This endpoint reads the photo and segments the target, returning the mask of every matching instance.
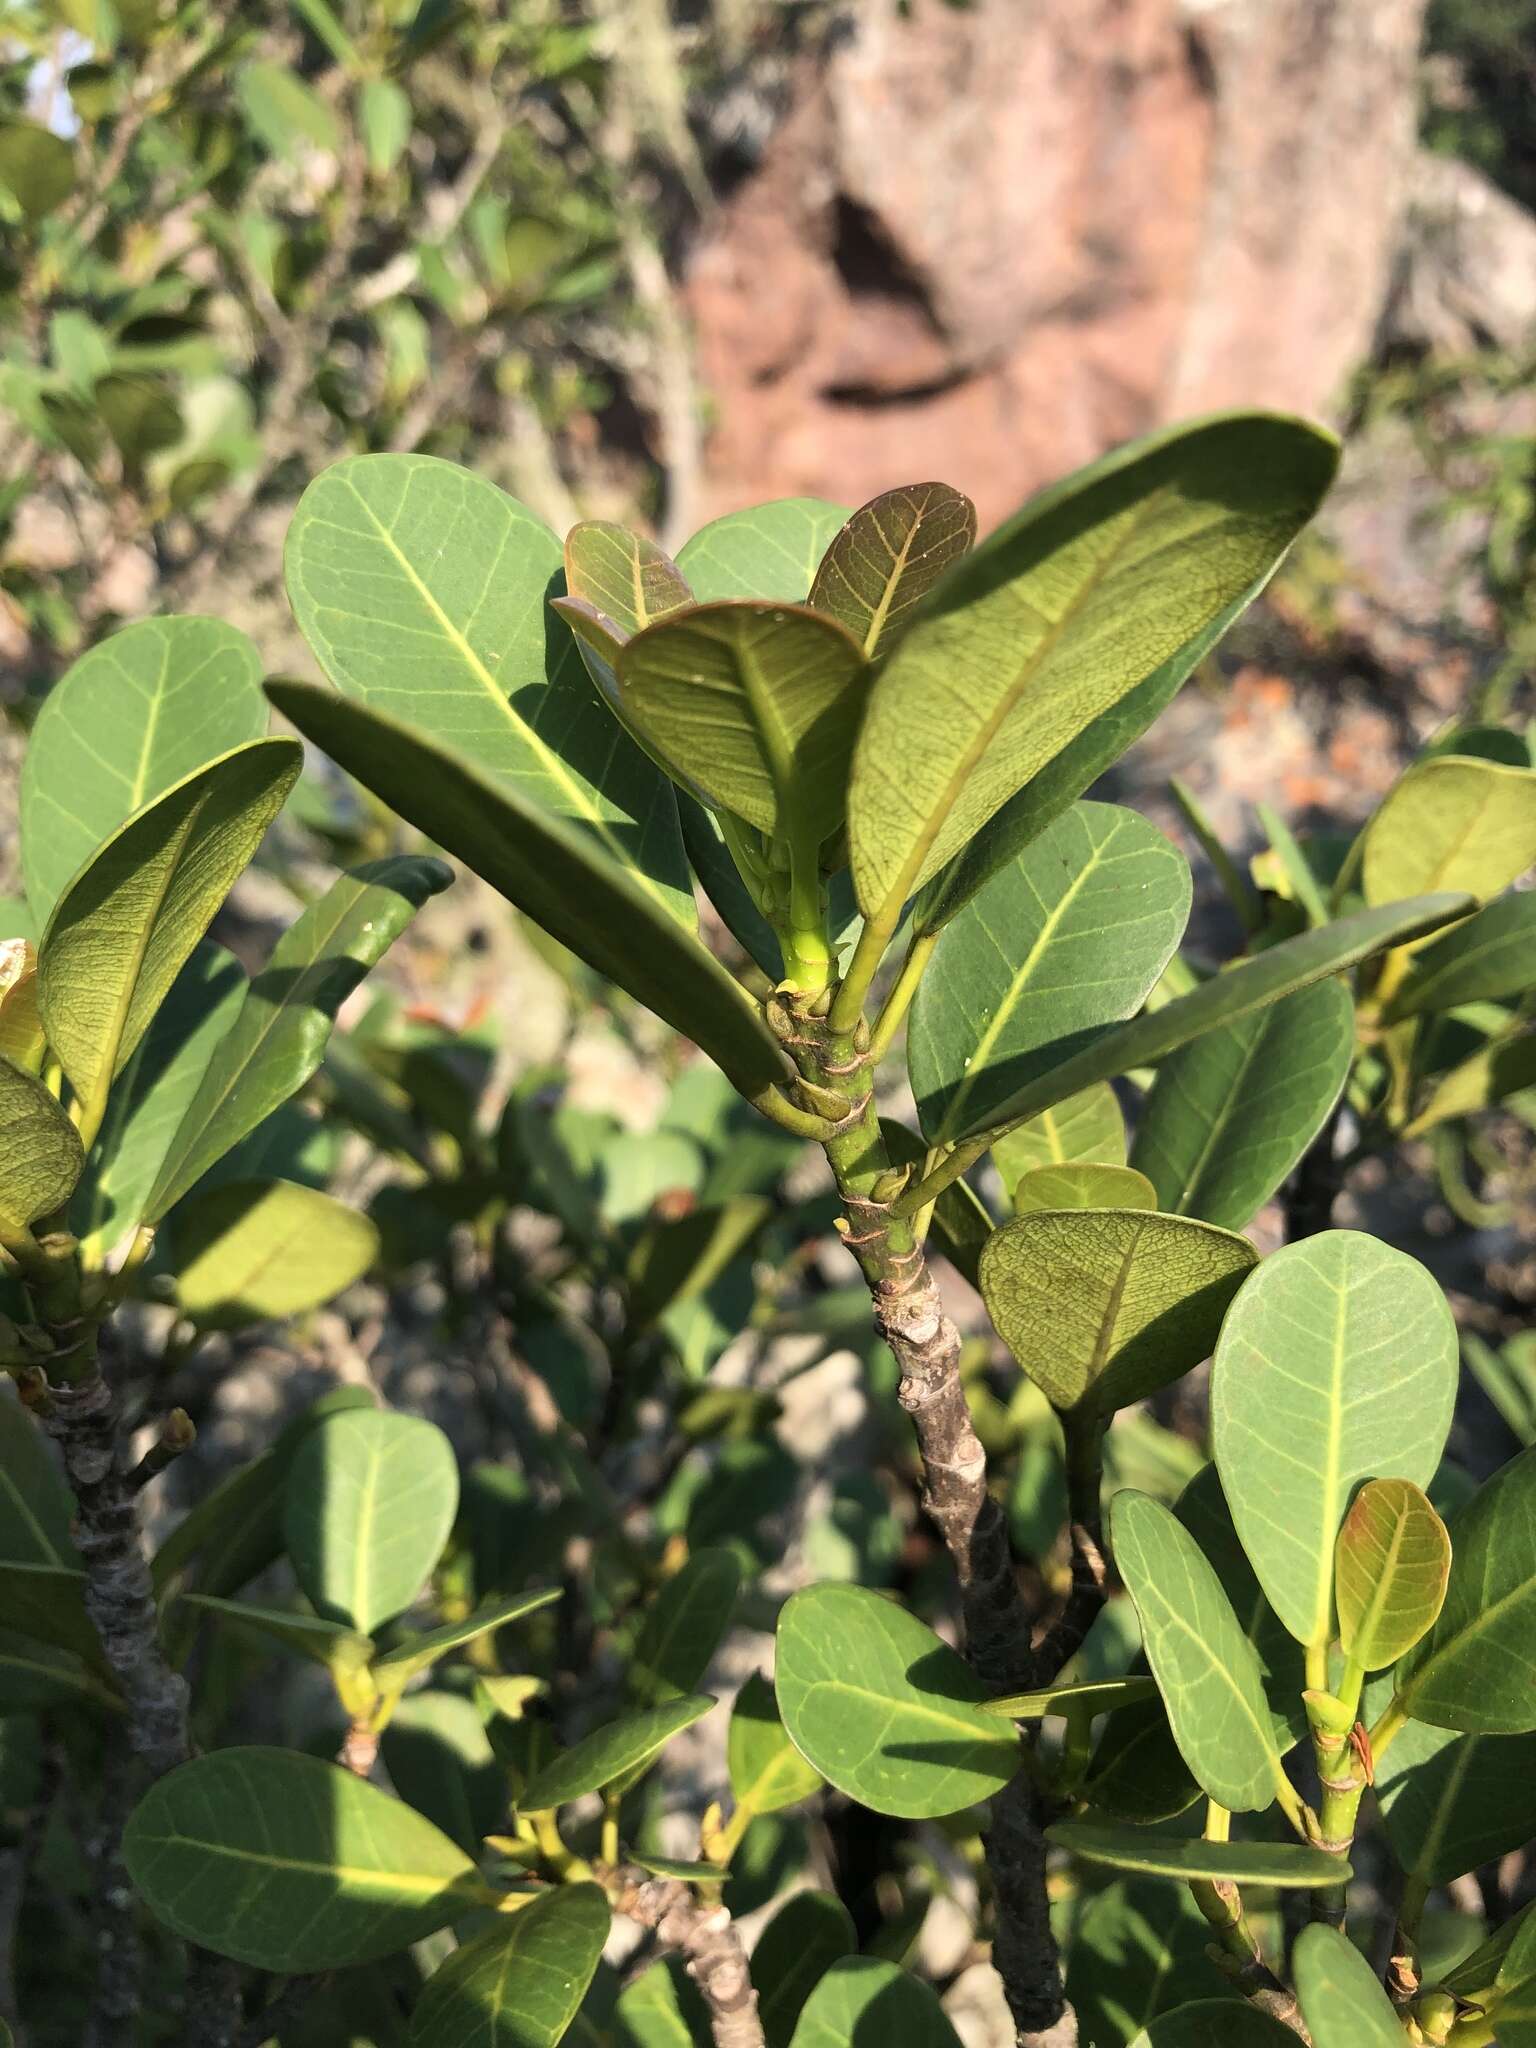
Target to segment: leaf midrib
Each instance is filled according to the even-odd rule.
[[[437,1877],[406,1871],[379,1871],[332,1861],[319,1862],[233,1846],[208,1838],[189,1837],[179,1832],[146,1836],[144,1845],[166,1849],[188,1849],[203,1855],[305,1876],[337,1881],[360,1891],[396,1894],[403,1892],[427,1898],[454,1892],[474,1892],[472,1866],[452,1877]]]

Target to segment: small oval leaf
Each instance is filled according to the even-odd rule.
[[[1363,893],[1368,904],[1383,904],[1431,890],[1462,890],[1483,902],[1496,895],[1536,863],[1536,770],[1513,768],[1483,760],[1446,756],[1416,763],[1389,794],[1367,827],[1362,868]]]
[[[1451,1561],[1450,1536],[1426,1494],[1405,1479],[1370,1480],[1356,1496],[1340,1530],[1336,1551],[1335,1588],[1341,1645],[1347,1656],[1369,1672],[1383,1668],[1399,1660],[1433,1625],[1444,1602]]]
[[[728,1735],[728,1768],[732,1791],[738,1806],[759,1814],[776,1812],[811,1797],[823,1785],[821,1775],[798,1751],[783,1725],[774,1688],[759,1672],[750,1674],[733,1702]]]
[[[1295,1946],[1293,1964],[1297,1994],[1315,2048],[1403,2048],[1404,2029],[1371,1965],[1341,1930],[1317,1923],[1303,1930]]]
[[[813,609],[839,622],[861,646],[867,658],[889,653],[912,621],[913,614],[947,568],[974,545],[977,527],[975,506],[963,494],[942,483],[924,483],[886,491],[862,506],[836,534],[819,566],[807,600]]]
[[[1023,1215],[1042,1210],[1113,1209],[1123,1211],[1155,1211],[1159,1206],[1155,1189],[1145,1175],[1129,1168],[1091,1163],[1038,1167],[1026,1173],[1016,1184],[1013,1199],[1014,1212]]]

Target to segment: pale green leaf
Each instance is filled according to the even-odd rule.
[[[1074,1164],[1125,1165],[1127,1153],[1124,1119],[1111,1084],[1102,1081],[1049,1108],[999,1138],[992,1148],[992,1159],[1009,1194],[1026,1173],[1041,1167]]]
[[[1404,1479],[1372,1479],[1358,1492],[1340,1529],[1336,1551],[1335,1591],[1341,1646],[1348,1657],[1369,1672],[1397,1662],[1432,1626],[1443,1606],[1451,1560],[1450,1542],[1445,1526],[1424,1492]]]
[[[970,550],[976,538],[976,507],[961,493],[942,483],[926,483],[889,490],[863,505],[837,533],[820,563],[807,600],[813,609],[839,622],[861,646],[866,656],[888,655],[912,621],[913,615],[949,565]]]
[[[175,1230],[177,1301],[183,1315],[201,1330],[232,1329],[263,1320],[279,1320],[315,1309],[355,1283],[376,1261],[379,1249],[378,1229],[366,1215],[315,1189],[282,1179],[228,1182],[208,1192],[179,1217]]]
[[[1130,1162],[1153,1181],[1159,1208],[1241,1230],[1290,1172],[1328,1118],[1345,1084],[1354,1051],[1354,1011],[1349,991],[1332,978],[1314,984],[1240,1020],[1208,1032],[1180,1048],[1161,1067],[1141,1110]]]
[[[1237,1533],[1215,1464],[1207,1464],[1186,1484],[1173,1505],[1176,1517],[1194,1538],[1215,1572],[1243,1631],[1257,1655],[1266,1696],[1278,1726],[1277,1741],[1287,1750],[1307,1735],[1308,1723],[1302,1693],[1307,1684],[1304,1652],[1271,1608]]]
[[[1382,904],[1429,891],[1462,890],[1483,902],[1495,896],[1536,862],[1536,770],[1507,767],[1492,762],[1447,756],[1418,763],[1402,778],[1377,811],[1366,831],[1362,871],[1363,890],[1367,904]]]
[[[267,692],[285,715],[390,804],[457,855],[556,938],[699,1044],[750,1100],[784,1078],[784,1058],[753,1003],[719,963],[641,888],[635,876],[562,818],[534,807],[411,729],[327,691],[296,683],[272,683]]]
[[[1334,1552],[1340,1526],[1359,1482],[1380,1475],[1427,1485],[1439,1462],[1449,1427],[1459,1369],[1455,1324],[1432,1275],[1410,1256],[1356,1231],[1328,1231],[1277,1251],[1249,1278],[1229,1311],[1215,1353],[1211,1390],[1213,1449],[1236,1528],[1274,1610],[1300,1643],[1324,1648],[1334,1635]]]
[[[1187,921],[1191,886],[1187,862],[1165,837],[1137,814],[1113,805],[1078,803],[987,884],[942,933],[919,985],[908,1028],[907,1061],[924,1133],[932,1143],[953,1142],[987,1126],[1011,1097],[1137,1011],[1165,969]]]
[[[1496,1473],[1451,1520],[1452,1566],[1445,1601],[1436,1625],[1396,1670],[1399,1701],[1413,1718],[1474,1733],[1517,1734],[1536,1729],[1536,1451],[1527,1449]]]
[[[689,930],[695,926],[694,906],[671,788],[620,728],[592,688],[574,642],[545,607],[563,569],[561,544],[543,523],[487,480],[437,457],[365,454],[335,463],[309,485],[292,520],[286,547],[286,576],[295,617],[327,675],[350,699],[408,726],[523,807],[557,813],[610,861],[627,870],[639,895]]]
[[[1201,1879],[1286,1888],[1310,1888],[1344,1885],[1353,1872],[1346,1859],[1298,1842],[1216,1842],[1179,1835],[1160,1835],[1150,1828],[1104,1826],[1092,1821],[1057,1821],[1046,1830],[1047,1838],[1083,1860],[1130,1872],[1185,1882]]]
[[[243,63],[234,77],[234,92],[241,111],[256,138],[274,155],[296,161],[310,148],[335,156],[341,148],[342,134],[337,114],[318,93],[299,76],[280,63],[260,60]]]
[[[551,1761],[525,1785],[517,1800],[520,1810],[528,1814],[554,1808],[620,1781],[631,1782],[664,1748],[671,1738],[703,1717],[716,1703],[707,1695],[684,1695],[604,1725]]]
[[[1172,1512],[1146,1495],[1122,1489],[1111,1503],[1110,1528],[1115,1561],[1136,1606],[1144,1649],[1158,1683],[1180,1751],[1208,1797],[1233,1811],[1262,1811],[1271,1805],[1284,1781],[1281,1747],[1265,1694],[1258,1657],[1240,1625],[1211,1564]]]
[[[822,557],[851,513],[847,509],[819,499],[781,499],[720,517],[698,531],[679,551],[677,563],[699,604],[743,597],[797,603],[806,600]]]
[[[1153,1678],[1138,1675],[1115,1679],[1061,1683],[1027,1693],[988,1700],[984,1710],[1022,1722],[1050,1715],[1084,1715],[1090,1718],[1159,1696],[1157,1683]]]
[[[857,748],[850,794],[850,841],[857,893],[867,915],[892,921],[902,902],[952,857],[1025,783],[1275,564],[1319,503],[1337,465],[1336,443],[1314,428],[1273,416],[1247,413],[1180,427],[1120,451],[1042,494],[950,571],[880,675]]]
[[[412,111],[409,96],[393,79],[370,76],[363,80],[358,91],[358,120],[371,171],[376,176],[385,176],[394,168],[410,139],[412,124]]]
[[[21,851],[29,901],[41,925],[62,890],[95,849],[144,805],[215,758],[265,733],[269,716],[261,691],[262,663],[247,636],[213,618],[169,617],[138,620],[99,642],[75,662],[45,698],[30,735],[20,789]]]
[[[1488,1043],[1441,1078],[1405,1132],[1406,1136],[1415,1137],[1439,1124],[1476,1113],[1536,1084],[1536,1030],[1527,1030]]]
[[[596,1884],[563,1885],[532,1900],[457,1951],[433,1973],[416,2004],[411,2023],[411,2042],[423,2048],[552,2048],[566,2035],[594,1974],[613,1920],[606,1896]]]
[[[110,1088],[236,879],[247,865],[299,774],[303,750],[290,739],[252,741],[217,759],[158,796],[94,853],[61,894],[50,916],[39,950],[39,1005],[49,1040],[78,1099],[81,1134],[89,1140],[100,1126]]]
[[[1153,1211],[1159,1207],[1156,1191],[1144,1174],[1126,1167],[1089,1163],[1037,1167],[1024,1174],[1014,1189],[1013,1206],[1019,1216],[1038,1210],[1108,1209]]]
[[[1340,1928],[1315,1923],[1303,1930],[1295,1946],[1293,1965],[1298,1999],[1315,2048],[1403,2048],[1404,2028],[1371,1965]]]
[[[1022,1214],[993,1233],[980,1257],[980,1288],[995,1326],[1025,1371],[1059,1409],[1104,1416],[1155,1391],[1209,1357],[1227,1307],[1258,1255],[1245,1238],[1190,1219],[1132,1210],[1058,1210]]]
[[[367,1670],[374,1651],[373,1639],[333,1622],[295,1610],[272,1609],[205,1595],[189,1594],[182,1596],[188,1606],[262,1638],[273,1640],[296,1654],[320,1664],[347,1685]]]
[[[861,2048],[876,2036],[905,2048],[960,2048],[959,2040],[933,1990],[921,1980],[902,1971],[895,1964],[867,1956],[852,1956],[834,1963],[807,1998],[792,2038],[793,2048]]]
[[[13,118],[0,120],[0,186],[14,198],[26,223],[36,223],[63,204],[75,189],[74,153],[68,141],[34,121]]]
[[[1519,995],[1536,980],[1536,889],[1511,893],[1491,903],[1415,954],[1411,971],[1383,1012],[1383,1022],[1391,1023],[1413,1015],[1450,1009],[1462,1004]]]
[[[0,1243],[26,1242],[31,1224],[60,1210],[70,1197],[85,1163],[78,1132],[53,1095],[41,1081],[0,1057]]]
[[[182,1766],[153,1785],[130,1818],[124,1839],[125,1860],[135,1886],[156,1916],[182,1938],[252,1966],[285,1974],[327,1970],[389,1956],[461,1916],[483,1896],[470,1859],[434,1826],[406,1805],[337,1766],[290,1750],[257,1747],[221,1750]]]
[[[822,1787],[822,1775],[801,1756],[783,1726],[773,1686],[758,1672],[748,1676],[733,1704],[728,1735],[728,1768],[732,1791],[738,1806],[759,1814],[772,1813],[806,1800]]]
[[[916,1617],[864,1587],[826,1583],[796,1592],[782,1610],[778,1621],[775,1687],[784,1725],[805,1759],[838,1789],[877,1812],[908,1818],[938,1817],[958,1811],[1002,1789],[1020,1768],[1016,1736],[983,1709],[984,1690],[966,1663]]]
[[[431,1423],[391,1411],[355,1409],[330,1415],[302,1438],[288,1470],[284,1523],[289,1554],[301,1586],[318,1613],[367,1634],[411,1605],[439,1558],[459,1502],[457,1464],[449,1440]]]

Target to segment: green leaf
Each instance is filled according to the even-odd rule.
[[[1058,1684],[1028,1693],[987,1700],[984,1710],[1022,1722],[1050,1715],[1085,1712],[1092,1717],[1159,1696],[1155,1679],[1138,1675],[1118,1679]]]
[[[730,1783],[737,1805],[758,1814],[772,1813],[794,1805],[810,1797],[822,1787],[822,1775],[801,1756],[783,1726],[773,1685],[756,1671],[747,1677],[732,1706],[727,1748]]]
[[[655,757],[681,771],[680,781],[769,835],[814,849],[842,823],[848,765],[864,706],[863,661],[858,645],[841,627],[804,607],[740,600],[677,612],[644,629],[623,647],[618,658],[618,682],[625,711]]]
[[[1144,1825],[1172,1820],[1187,1811],[1202,1796],[1178,1748],[1160,1695],[1157,1701],[1126,1709],[1110,1718],[1095,1743],[1090,1768],[1083,1785],[1083,1796],[1096,1818]]]
[[[1532,1926],[1536,1924],[1536,1907],[1528,1905],[1507,1921],[1442,1978],[1443,1987],[1459,1998],[1478,2003],[1498,1984],[1507,1959],[1518,1941],[1524,1949],[1529,1941]]]
[[[697,1208],[680,1217],[664,1217],[645,1225],[625,1265],[633,1310],[639,1322],[655,1321],[671,1307],[704,1296],[737,1257],[753,1242],[773,1214],[773,1203],[765,1196],[741,1195],[719,1204]]]
[[[1524,1451],[1487,1481],[1451,1522],[1452,1564],[1445,1602],[1435,1627],[1408,1655],[1395,1674],[1400,1703],[1413,1718],[1474,1733],[1519,1734],[1536,1729],[1536,1505],[1536,1451]]]
[[[1125,2042],[1158,2015],[1196,1996],[1216,1998],[1227,1987],[1206,1953],[1212,1932],[1188,1888],[1147,1879],[1119,1879],[1089,1898],[1073,1933],[1068,1954],[1066,1993],[1076,2012],[1082,2042]],[[1229,1999],[1221,2008],[1231,2016],[1243,2010]]]
[[[563,1595],[558,1587],[524,1592],[483,1604],[464,1618],[423,1633],[408,1634],[393,1649],[373,1662],[373,1674],[384,1692],[397,1691],[452,1650],[480,1638],[559,1600]]]
[[[807,1998],[792,2038],[793,2048],[861,2048],[877,2035],[907,2048],[960,2048],[959,2040],[931,1987],[892,1964],[869,1956],[852,1956],[834,1963]]]
[[[1536,1084],[1536,1031],[1527,1031],[1491,1042],[1446,1074],[1412,1122],[1406,1128],[1404,1136],[1415,1137],[1438,1124],[1475,1113]]]
[[[0,121],[0,187],[8,191],[20,208],[24,221],[35,223],[63,204],[75,189],[74,153],[67,141],[35,122],[13,118]]]
[[[267,693],[295,725],[395,808],[459,857],[573,951],[699,1044],[749,1099],[762,1094],[785,1074],[781,1053],[750,999],[724,969],[641,889],[635,877],[562,819],[532,807],[416,732],[326,691],[297,683],[272,683]]]
[[[1233,1811],[1261,1811],[1269,1807],[1285,1782],[1274,1718],[1267,1704],[1258,1657],[1239,1623],[1211,1564],[1171,1511],[1147,1496],[1126,1489],[1113,1496],[1110,1518],[1113,1553],[1141,1621],[1143,1647],[1166,1704],[1175,1739],[1194,1776],[1210,1798]]]
[[[1186,1484],[1174,1504],[1174,1513],[1212,1566],[1243,1631],[1255,1649],[1270,1709],[1283,1732],[1280,1745],[1286,1749],[1309,1733],[1302,1693],[1307,1684],[1304,1653],[1270,1606],[1237,1533],[1216,1466],[1208,1463]]]
[[[1201,1879],[1286,1888],[1307,1888],[1344,1885],[1353,1874],[1347,1860],[1297,1842],[1215,1842],[1183,1836],[1160,1836],[1151,1829],[1105,1826],[1087,1820],[1057,1822],[1046,1829],[1047,1839],[1084,1860],[1122,1870],[1186,1882]]]
[[[302,766],[302,749],[290,739],[253,741],[227,753],[157,797],[101,846],[63,891],[51,913],[39,951],[39,1007],[50,1042],[78,1099],[81,1136],[88,1142],[100,1127],[109,1089],[285,799]]]
[[[224,949],[205,940],[194,950],[114,1086],[74,1218],[77,1231],[94,1247],[108,1247],[143,1219],[155,1181],[218,1045],[229,1031],[245,997],[247,982],[240,965]]]
[[[1160,1062],[1181,1046],[1215,1029],[1230,1025],[1304,987],[1355,966],[1365,959],[1466,913],[1469,898],[1443,894],[1357,913],[1282,943],[1215,976],[1187,994],[1106,1034],[1011,1095],[999,1108],[993,1129],[958,1149],[951,1163],[961,1171],[1009,1130],[1097,1083]]]
[[[1104,1080],[1053,1106],[997,1139],[991,1155],[1009,1195],[1026,1173],[1041,1167],[1074,1164],[1125,1165],[1127,1153],[1124,1119],[1112,1086]]]
[[[534,1775],[518,1797],[518,1809],[528,1814],[560,1806],[623,1779],[632,1782],[674,1736],[700,1719],[715,1706],[714,1698],[704,1695],[686,1695],[604,1725],[567,1750]]]
[[[907,1061],[923,1131],[931,1143],[950,1143],[985,1127],[1015,1094],[1138,1009],[1165,969],[1187,921],[1191,886],[1188,864],[1167,839],[1137,814],[1116,806],[1079,803],[997,875],[943,931],[920,982],[907,1033]]]
[[[176,1231],[176,1295],[181,1312],[201,1330],[234,1329],[254,1322],[283,1319],[314,1309],[354,1284],[377,1261],[379,1233],[368,1217],[318,1190],[281,1179],[228,1182],[208,1192],[178,1220]]]
[[[1362,872],[1363,891],[1367,904],[1380,904],[1432,890],[1459,890],[1486,902],[1536,863],[1536,770],[1512,768],[1481,760],[1445,757],[1419,762],[1394,786],[1366,830]]]
[[[261,692],[262,662],[248,637],[215,619],[170,617],[137,621],[98,643],[71,666],[43,702],[29,739],[20,789],[21,848],[28,899],[41,924],[66,885],[97,847],[146,804],[212,760],[265,734],[269,714]]]
[[[806,1890],[788,1897],[764,1927],[750,1957],[751,1976],[759,1997],[759,2015],[766,2048],[789,2048],[799,2016],[812,1989],[832,1965],[856,1952],[857,1937],[846,1907],[833,1893]]]
[[[1447,1529],[1424,1492],[1404,1479],[1370,1480],[1357,1494],[1339,1532],[1335,1568],[1335,1594],[1342,1647],[1347,1656],[1369,1672],[1394,1664],[1431,1628],[1443,1605],[1452,1556]]]
[[[778,1618],[775,1685],[784,1724],[804,1758],[835,1787],[877,1812],[905,1818],[932,1818],[954,1813],[1002,1789],[1019,1770],[1018,1739],[983,1708],[984,1690],[964,1661],[917,1618],[866,1588],[827,1583],[793,1594]]]
[[[327,103],[295,73],[277,62],[249,61],[240,67],[234,79],[235,97],[253,134],[272,155],[296,161],[309,147],[334,156],[340,152],[343,136],[337,115]]]
[[[1162,2015],[1136,2036],[1129,2048],[1294,2048],[1297,2037],[1291,2029],[1262,2010],[1236,2003],[1231,1999],[1211,1999],[1184,2006]]]
[[[858,897],[867,915],[892,922],[904,900],[947,863],[1021,787],[1273,567],[1320,501],[1337,465],[1337,443],[1314,428],[1273,416],[1236,414],[1178,428],[1121,450],[1039,496],[948,573],[879,676],[855,756],[849,805],[852,864]]]
[[[386,176],[398,162],[410,138],[412,126],[412,104],[405,91],[390,78],[370,77],[363,80],[358,91],[358,118],[370,169],[375,176]]]
[[[1429,1887],[1441,1886],[1524,1845],[1536,1832],[1536,1732],[1513,1736],[1468,1735],[1410,1720],[1376,1762],[1375,1794],[1388,1840],[1402,1869]]]
[[[924,483],[887,491],[862,506],[838,532],[818,566],[808,599],[811,608],[837,621],[858,642],[867,658],[889,654],[946,568],[970,550],[976,539],[976,507],[961,493],[942,483]]]
[[[558,609],[571,599],[586,604],[599,613],[620,644],[663,617],[693,603],[693,595],[677,564],[655,543],[612,522],[581,521],[572,527],[565,538],[564,559],[568,600],[556,600]]]
[[[112,1676],[96,1632],[87,1615],[85,1604],[86,1575],[72,1564],[0,1562],[0,1611],[7,1627],[45,1643],[71,1651],[104,1676]]]
[[[612,2024],[618,2031],[603,2038],[617,2042],[617,2048],[697,2048],[696,2036],[683,2003],[692,1988],[684,1974],[680,1959],[671,1956],[649,1966],[625,1988],[612,2008]]]
[[[699,604],[742,598],[804,603],[821,559],[850,514],[849,510],[817,499],[781,499],[721,517],[702,528],[679,551],[677,563]]]
[[[458,1505],[458,1474],[452,1446],[440,1430],[423,1420],[384,1410],[354,1409],[331,1415],[301,1440],[288,1472],[284,1522],[289,1555],[302,1588],[318,1613],[367,1634],[411,1605],[440,1556]]]
[[[0,1057],[0,1244],[24,1243],[29,1237],[31,1224],[62,1209],[83,1171],[84,1157],[76,1129],[46,1085]]]
[[[37,960],[35,946],[26,938],[17,936],[0,940],[0,1055],[25,1073],[41,1072],[47,1045],[37,1007]]]
[[[631,1700],[654,1706],[696,1690],[730,1624],[740,1586],[742,1568],[734,1551],[721,1547],[698,1550],[647,1605],[644,1620],[630,1657],[625,1684]]]
[[[996,1328],[1026,1372],[1058,1409],[1104,1416],[1155,1391],[1209,1357],[1226,1310],[1258,1255],[1246,1239],[1190,1219],[1130,1210],[1057,1210],[1023,1214],[994,1232],[980,1256],[980,1289]]]
[[[995,1227],[991,1214],[972,1187],[964,1181],[956,1181],[941,1192],[934,1206],[930,1226],[932,1242],[974,1288],[978,1283],[979,1256]],[[916,1133],[893,1119],[881,1118],[880,1127],[892,1165],[923,1165],[928,1149]]]
[[[1348,990],[1336,978],[1315,983],[1230,1025],[1210,1031],[1179,1049],[1159,1070],[1141,1111],[1130,1161],[1154,1183],[1159,1209],[1241,1230],[1290,1172],[1328,1118],[1347,1080],[1354,1050],[1354,1009]]]
[[[649,908],[692,930],[697,922],[672,792],[594,694],[574,642],[547,614],[545,599],[563,571],[561,545],[544,524],[486,480],[441,459],[414,455],[363,455],[335,463],[309,485],[292,520],[285,555],[288,591],[297,621],[329,679],[367,710],[413,728],[421,745],[442,750],[522,811],[556,813],[589,846],[621,869]],[[291,717],[289,685],[272,699]],[[452,850],[452,837],[427,821],[423,826]],[[421,769],[406,759],[407,781]]]
[[[1299,1642],[1325,1648],[1334,1635],[1334,1554],[1339,1528],[1360,1481],[1379,1475],[1427,1485],[1438,1465],[1450,1423],[1459,1369],[1455,1325],[1439,1287],[1416,1259],[1359,1232],[1328,1231],[1277,1251],[1248,1279],[1228,1313],[1215,1354],[1211,1388],[1213,1451],[1239,1536],[1273,1608]]]
[[[1392,1023],[1413,1015],[1446,1010],[1462,1004],[1519,995],[1531,984],[1536,950],[1536,891],[1520,891],[1494,901],[1415,955],[1410,974],[1383,1011],[1383,1022]]]
[[[483,1897],[471,1860],[433,1825],[402,1803],[339,1767],[293,1751],[258,1747],[221,1750],[180,1767],[154,1784],[131,1816],[124,1837],[125,1862],[136,1888],[159,1919],[185,1939],[251,1966],[286,1974],[326,1970],[388,1956],[459,1917]]]
[[[48,1565],[74,1571],[79,1564],[70,1535],[73,1499],[42,1429],[11,1392],[0,1390],[0,1560],[17,1563]]]
[[[425,2048],[554,2048],[570,2027],[594,1974],[613,1919],[606,1896],[595,1883],[567,1884],[536,1898],[457,1951],[433,1973],[416,2004],[411,2023],[411,2041]]]
[[[338,877],[278,940],[264,969],[255,976],[238,1017],[218,1046],[169,1146],[145,1209],[150,1220],[158,1219],[202,1178],[203,1174],[303,1085],[317,1071],[341,1004],[400,935],[423,904],[452,881],[451,871],[437,859],[398,855],[368,863]]]
[[[372,1639],[335,1623],[297,1611],[276,1610],[204,1595],[189,1594],[182,1596],[189,1606],[279,1643],[292,1652],[316,1662],[335,1675],[341,1685],[352,1685],[366,1672],[375,1649]]]
[[[1126,1167],[1086,1163],[1038,1167],[1024,1174],[1015,1187],[1013,1206],[1020,1215],[1042,1210],[1112,1209],[1123,1211],[1155,1211],[1159,1206],[1155,1189],[1145,1175]]]
[[[1316,1923],[1303,1930],[1295,1945],[1293,1965],[1297,1995],[1315,2048],[1402,2048],[1405,2031],[1370,1963],[1340,1929]]]
[[[77,1657],[17,1632],[0,1629],[0,1714],[28,1713],[58,1705],[86,1705],[122,1713],[123,1701],[99,1678],[86,1671]]]

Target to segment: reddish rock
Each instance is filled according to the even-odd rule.
[[[858,0],[852,31],[817,68],[806,70],[758,168],[731,197],[689,271],[701,371],[715,411],[707,485],[713,511],[767,495],[806,492],[856,501],[894,483],[937,474],[970,489],[990,523],[1040,483],[1158,421],[1224,405],[1260,403],[1326,414],[1348,370],[1367,349],[1383,302],[1413,142],[1416,58],[1424,0],[982,0],[967,11],[919,0],[903,20],[890,0]]]

